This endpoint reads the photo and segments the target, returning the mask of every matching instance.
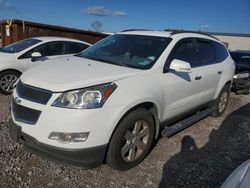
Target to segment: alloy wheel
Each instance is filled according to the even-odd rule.
[[[141,120],[134,123],[130,130],[127,130],[124,136],[124,139],[121,151],[121,155],[124,161],[131,162],[132,162],[139,158],[144,152],[148,144],[150,135],[149,130],[149,126],[147,122]]]
[[[228,99],[228,94],[229,93],[225,92],[221,95],[219,104],[218,108],[219,106],[219,111],[220,113],[224,111],[227,105]]]
[[[0,87],[2,91],[3,89],[3,91],[8,93],[12,92],[15,87],[15,84],[18,79],[19,78],[15,75],[11,74],[7,74],[0,78]]]

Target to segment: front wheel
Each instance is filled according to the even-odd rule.
[[[139,164],[145,157],[148,153],[152,144],[154,139],[155,129],[153,116],[145,109],[141,108],[134,111],[128,114],[119,124],[113,135],[109,144],[109,148],[107,154],[107,163],[113,168],[117,170],[127,170]]]
[[[6,71],[1,73],[0,74],[0,88],[1,92],[7,95],[11,94],[15,87],[15,84],[18,79],[19,79],[20,75],[21,74],[15,71]]]
[[[214,105],[214,111],[212,115],[214,117],[218,117],[222,115],[225,111],[228,104],[230,93],[230,85],[225,85],[221,91]]]

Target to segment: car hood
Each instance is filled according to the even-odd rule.
[[[9,53],[1,52],[0,50],[0,58],[5,57],[10,57],[14,55],[13,53]]]
[[[10,53],[2,52],[0,49],[0,57],[1,57],[14,56],[12,55],[16,53]]]
[[[239,64],[237,65],[236,66],[235,72],[236,74],[242,72],[250,71],[250,65],[243,65]]]
[[[143,70],[134,69],[100,62],[74,56],[70,57],[57,59],[55,61],[51,61],[45,62],[39,66],[30,69],[24,73],[21,77],[21,81],[26,84],[40,88],[46,89],[55,92],[60,92],[68,90],[82,88],[86,87],[100,84],[114,81],[122,79],[139,74]]]

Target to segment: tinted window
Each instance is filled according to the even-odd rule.
[[[233,59],[236,63],[236,64],[245,65],[250,65],[250,53],[239,53],[235,52],[234,54],[232,51],[231,55]]]
[[[181,43],[180,43],[175,50],[174,53],[172,60],[175,59],[181,60],[190,63],[191,67],[195,67],[198,66],[198,61],[197,52],[196,43],[192,41],[186,41]]]
[[[216,62],[219,63],[224,61],[228,56],[228,52],[225,47],[225,46],[219,43],[215,42],[213,42],[213,44],[216,56]]]
[[[62,41],[57,41],[55,42],[50,42],[46,43],[34,48],[20,57],[19,59],[27,58],[31,58],[31,54],[34,52],[40,52],[43,57],[45,56],[62,55],[64,54],[64,42]]]
[[[20,41],[7,46],[1,50],[4,52],[9,53],[17,53],[30,47],[40,42],[41,42],[41,40],[35,39],[25,39],[27,40]]]
[[[89,47],[88,45],[80,43],[74,42],[65,42],[65,54],[75,54],[79,53]]]
[[[232,58],[235,62],[235,63],[239,63],[240,59],[240,54],[238,53],[230,52],[230,54]]]
[[[215,56],[212,44],[210,42],[202,41],[198,41],[197,46],[198,44],[198,53],[199,61],[201,66],[206,65],[208,65],[216,63]]]
[[[128,35],[119,34],[108,37],[82,52],[79,56],[82,57],[92,59],[104,63],[108,63],[116,65],[134,68],[141,69],[147,69],[151,68],[160,56],[167,46],[171,40],[170,38],[149,36],[137,35]]]

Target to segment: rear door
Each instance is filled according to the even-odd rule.
[[[222,64],[218,63],[217,64],[215,50],[213,46],[213,41],[202,39],[197,39],[197,49],[199,61],[199,63],[196,68],[197,72],[197,74],[200,78],[199,83],[199,90],[201,102],[203,104],[205,104],[212,101],[213,99],[220,80],[223,73],[223,68]]]

